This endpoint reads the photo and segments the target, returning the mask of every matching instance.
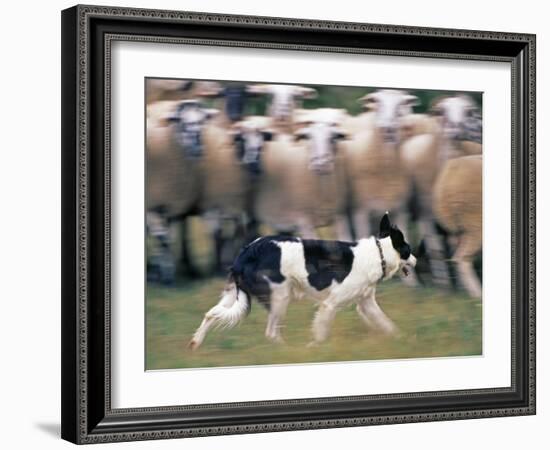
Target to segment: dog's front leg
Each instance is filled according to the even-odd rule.
[[[383,332],[390,335],[397,335],[399,331],[397,327],[386,315],[382,310],[376,301],[375,296],[375,289],[371,289],[357,305],[357,310],[360,316],[368,326],[374,324],[374,326]]]

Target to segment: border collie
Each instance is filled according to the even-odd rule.
[[[230,271],[229,278],[219,302],[205,314],[204,318],[189,344],[190,349],[197,349],[203,342],[208,332],[214,326],[233,327],[250,312],[252,296],[266,306],[269,312],[265,334],[268,339],[277,342],[283,342],[280,330],[289,302],[307,297],[320,303],[313,322],[313,340],[310,345],[319,344],[328,338],[331,325],[337,311],[348,304],[355,303],[358,314],[368,326],[373,326],[388,334],[396,334],[397,328],[381,309],[375,299],[376,284],[380,281],[389,279],[400,270],[406,274],[416,266],[416,259],[402,233],[390,220],[387,212],[381,220],[379,236],[352,242],[300,239],[289,236],[262,237],[245,246],[237,257]]]

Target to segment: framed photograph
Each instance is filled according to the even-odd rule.
[[[62,437],[76,444],[535,414],[535,35],[91,6],[77,6],[62,13]]]

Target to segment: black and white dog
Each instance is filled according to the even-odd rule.
[[[313,323],[313,345],[327,340],[331,324],[338,310],[352,303],[356,303],[359,315],[368,326],[373,326],[391,335],[397,331],[396,327],[380,308],[375,299],[377,282],[389,279],[401,269],[407,274],[416,264],[416,259],[402,233],[390,220],[387,212],[381,220],[379,236],[362,239],[356,242],[309,240],[292,237],[261,237],[243,248],[235,261],[219,303],[208,311],[189,344],[190,348],[195,349],[201,345],[212,326],[232,327],[244,318],[251,309],[251,296],[268,308],[269,314],[265,336],[271,340],[281,342],[280,326],[290,302],[305,297],[316,300],[319,304]]]

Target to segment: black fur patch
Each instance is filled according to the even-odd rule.
[[[231,269],[234,278],[239,287],[248,294],[257,297],[260,303],[269,308],[270,287],[266,277],[272,282],[279,283],[283,282],[285,278],[282,274],[280,269],[281,255],[281,249],[274,241],[279,242],[286,241],[295,242],[299,242],[299,239],[289,236],[274,236],[270,237],[263,237],[245,246],[237,257]]]
[[[405,241],[403,233],[399,229],[398,227],[390,223],[388,212],[382,218],[380,223],[379,238],[381,239],[385,238],[389,236],[392,242],[392,245],[396,251],[400,254],[400,258],[404,260],[408,259],[411,253],[411,249],[409,244]]]
[[[403,234],[396,226],[392,226],[390,232],[390,236],[394,249],[400,254],[400,258],[404,260],[408,259],[411,253],[411,249],[409,244],[405,240]]]
[[[334,241],[312,240],[303,240],[304,254],[309,283],[317,290],[322,290],[330,286],[334,279],[340,283],[347,277],[351,270],[354,258],[352,248],[357,244],[348,242]]]

